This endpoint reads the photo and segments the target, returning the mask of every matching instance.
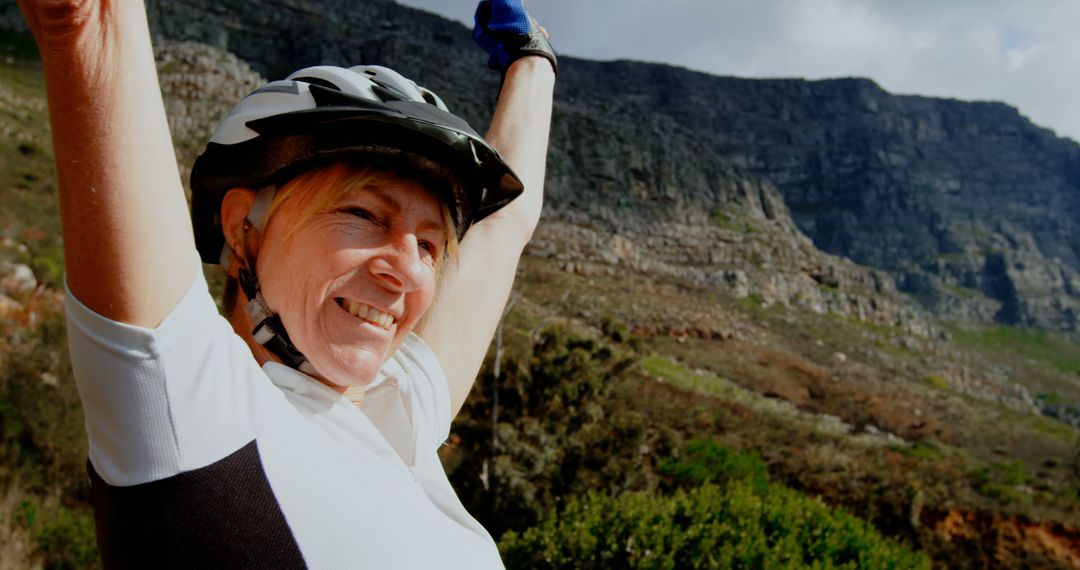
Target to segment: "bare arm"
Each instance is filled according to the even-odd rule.
[[[44,66],[58,182],[68,286],[79,300],[98,313],[115,320],[143,326],[157,326],[189,287],[198,267],[190,223],[157,80],[145,11],[141,0],[92,1],[18,0],[37,42]]]
[[[472,227],[460,246],[458,263],[448,262],[433,306],[418,332],[436,354],[448,377],[453,414],[457,413],[471,389],[510,293],[520,256],[538,221],[542,205],[546,158],[552,107],[554,72],[550,63],[541,57],[526,57],[513,63],[508,70],[487,138],[524,182],[525,192],[509,205]]]

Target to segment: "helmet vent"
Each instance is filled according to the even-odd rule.
[[[341,91],[340,87],[328,80],[315,77],[298,77],[293,79],[295,81],[300,81],[327,88],[337,91]]]
[[[379,83],[374,83],[372,86],[372,90],[381,98],[383,102],[398,101],[409,101],[411,100],[408,95],[390,85]]]

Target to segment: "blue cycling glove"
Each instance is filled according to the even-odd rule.
[[[547,58],[557,73],[557,61],[555,53],[545,34],[525,10],[521,0],[481,0],[475,14],[474,40],[490,54],[488,66],[504,74],[511,63],[524,56],[535,55]]]

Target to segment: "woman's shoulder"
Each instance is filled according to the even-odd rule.
[[[95,311],[83,303],[69,288],[65,287],[65,305],[69,330],[69,343],[88,342],[114,352],[119,351],[129,358],[155,358],[179,343],[188,342],[193,332],[205,329],[221,319],[216,303],[210,295],[205,277],[199,270],[194,276],[185,293],[159,323],[152,327],[139,326],[114,320]]]
[[[142,327],[115,321],[96,313],[69,293],[67,300],[69,346],[74,374],[83,404],[91,462],[109,484],[131,485],[165,477],[214,462],[253,439],[256,408],[250,404],[256,392],[269,384],[247,346],[219,314],[200,271],[177,304],[155,328]]]

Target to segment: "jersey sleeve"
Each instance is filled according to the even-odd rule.
[[[233,332],[229,323],[219,315],[201,271],[187,292],[160,325],[151,329],[108,320],[82,304],[68,289],[66,296],[69,349],[85,416],[90,460],[96,472],[110,485],[126,486],[157,480],[213,463],[244,446],[254,438],[254,391],[270,386],[244,342]]]

